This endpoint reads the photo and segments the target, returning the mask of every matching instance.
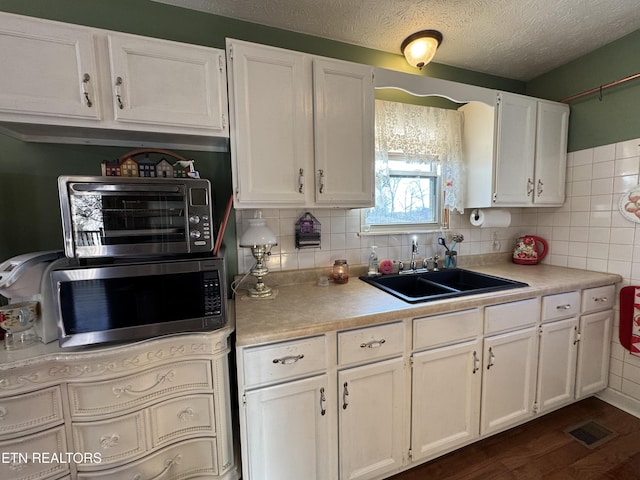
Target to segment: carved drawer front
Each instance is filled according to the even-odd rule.
[[[0,438],[9,438],[45,429],[63,422],[62,404],[60,386],[53,387],[9,397],[0,398]]]
[[[390,324],[379,325],[352,330],[338,333],[338,356],[340,365],[345,365],[357,362],[367,361],[379,359],[401,354],[404,350],[404,326],[402,322],[398,322]]]
[[[69,464],[74,458],[67,458],[67,453],[73,455],[67,446],[64,428],[62,425],[42,432],[22,437],[0,443],[0,479],[7,480],[35,480],[55,478],[70,472]]]
[[[472,339],[482,334],[482,318],[478,309],[473,309],[456,312],[419,318],[413,320],[413,349],[415,350],[435,347],[464,341]]]
[[[200,433],[205,434],[216,433],[213,400],[213,395],[209,394],[186,396],[163,402],[150,408],[152,440],[155,447],[178,438]]]
[[[201,438],[193,440],[188,440],[161,450],[142,459],[119,467],[97,472],[78,472],[78,480],[91,479],[98,480],[132,480],[137,479],[142,480],[163,479],[204,478],[208,475],[218,475],[218,469],[216,454],[216,438]]]
[[[175,396],[191,392],[212,391],[212,375],[210,362],[205,360],[194,360],[173,363],[157,367],[138,373],[106,381],[79,383],[70,383],[68,387],[69,392],[71,413],[74,417],[86,417],[126,411],[168,397]]]
[[[312,337],[262,346],[248,348],[243,351],[244,369],[244,385],[250,387],[305,376],[324,371],[327,363],[326,350],[326,341],[325,336]]]
[[[580,292],[576,291],[568,292],[546,296],[542,297],[542,323],[571,317],[578,315],[580,311]]]
[[[539,302],[537,298],[523,300],[491,306],[485,308],[485,318],[484,333],[486,335],[509,331],[535,325],[539,317]]]
[[[615,290],[615,285],[607,285],[607,286],[584,289],[582,297],[582,313],[590,313],[613,308],[616,299]]]
[[[105,465],[130,461],[144,453],[148,449],[146,440],[144,416],[142,411],[107,420],[88,422],[74,422],[72,427],[74,443],[74,449],[81,452],[95,452],[100,453],[102,461],[99,465],[85,464],[78,465],[78,470],[93,470],[97,467],[104,468]]]

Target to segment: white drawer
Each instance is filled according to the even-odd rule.
[[[576,291],[550,295],[542,297],[542,321],[547,322],[564,318],[567,318],[578,315],[580,311],[580,293]]]
[[[218,473],[216,438],[200,438],[198,439],[185,441],[166,448],[134,462],[118,467],[96,472],[78,472],[78,480],[88,479],[101,480],[152,479],[166,479],[208,478]]]
[[[472,309],[463,311],[414,319],[413,324],[413,349],[415,350],[455,343],[471,339],[482,334],[482,319],[478,309]]]
[[[212,391],[212,375],[210,362],[205,360],[194,360],[177,362],[153,368],[142,372],[105,381],[81,383],[70,383],[68,387],[70,400],[71,413],[75,418],[129,411],[153,401],[159,400],[164,397],[175,396],[191,392]]]
[[[491,306],[485,308],[485,320],[484,331],[485,335],[514,330],[535,324],[539,317],[539,303],[537,298],[524,300],[497,305]]]
[[[273,383],[287,379],[291,379],[325,371],[327,367],[326,346],[326,336],[317,336],[302,339],[243,349],[243,362],[244,384],[248,387]]]
[[[72,427],[75,450],[82,452],[96,452],[101,454],[101,464],[82,463],[77,465],[79,470],[93,470],[113,464],[127,462],[145,453],[148,449],[146,441],[144,414],[140,411],[132,414],[118,416],[110,420],[87,422],[73,422]]]
[[[615,285],[608,285],[601,287],[597,287],[583,290],[582,301],[582,313],[590,313],[611,308],[615,305]]]
[[[0,438],[9,438],[14,436],[27,434],[59,424],[63,422],[62,404],[60,386],[53,387],[9,397],[0,398]]]
[[[213,401],[213,394],[203,394],[201,395],[190,395],[163,402],[150,408],[152,441],[154,447],[173,440],[182,436],[191,435],[199,433],[206,434],[212,434],[216,431]]]
[[[379,359],[401,354],[404,350],[404,326],[402,322],[396,322],[396,323],[372,326],[338,333],[338,360],[341,365],[351,364],[357,362],[367,361]]]
[[[3,459],[0,463],[0,478],[15,480],[35,480],[55,478],[70,472],[69,466],[73,458],[61,457],[69,452],[73,454],[74,450],[70,450],[67,445],[64,426],[62,425],[45,431],[7,441],[0,442],[0,451],[3,455]]]

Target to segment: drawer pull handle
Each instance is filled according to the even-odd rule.
[[[492,350],[492,348],[489,348],[489,358],[487,366],[487,370],[489,370],[495,363],[495,356]]]
[[[4,420],[4,418],[7,414],[8,413],[5,407],[0,406],[0,420]]]
[[[377,348],[381,347],[386,341],[385,339],[380,339],[382,340],[373,340],[369,342],[360,344],[361,349],[362,348],[371,348],[369,349]]]
[[[320,400],[321,414],[323,417],[326,413],[326,406],[325,408],[326,399],[325,390],[323,386],[320,390]]]
[[[100,445],[103,449],[107,449],[112,448],[118,445],[120,437],[117,433],[113,433],[115,434],[102,436],[100,439]]]
[[[148,480],[160,480],[166,476],[171,468],[175,465],[179,465],[182,459],[181,454],[178,454],[171,459],[165,462],[165,467],[158,475]],[[142,476],[139,472],[133,476],[131,480],[142,480]]]
[[[595,297],[592,299],[596,302],[606,302],[608,301],[608,297],[604,296],[602,297]]]
[[[124,109],[124,105],[122,99],[121,93],[121,89],[123,84],[123,80],[122,77],[118,76],[117,78],[116,76],[115,89],[115,95],[119,109]]]
[[[572,305],[570,304],[565,304],[563,305],[559,305],[555,308],[558,310],[568,310],[572,308]]]
[[[300,355],[292,356],[287,356],[280,358],[274,359],[273,362],[275,364],[279,364],[284,365],[291,364],[295,363],[304,358],[304,354],[298,354]]]
[[[477,373],[480,368],[480,361],[476,351],[474,351],[473,354],[473,369],[472,373],[474,374]]]
[[[89,74],[85,73],[83,76],[82,83],[82,90],[86,105],[90,108],[94,105],[93,104],[90,98],[89,93],[86,88],[86,85],[90,82],[91,78]]]
[[[348,384],[346,381],[343,385],[343,409],[346,410],[349,404],[349,397]]]
[[[152,385],[145,389],[139,390],[134,390],[131,384],[120,386],[113,387],[112,391],[114,395],[118,398],[126,393],[136,395],[142,394],[146,393],[160,385],[166,381],[172,381],[175,375],[174,371],[171,370],[164,374],[158,374],[156,378],[156,382]]]

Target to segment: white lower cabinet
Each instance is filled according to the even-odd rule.
[[[542,325],[540,329],[540,342],[538,368],[537,395],[536,402],[538,413],[543,413],[567,404],[573,401],[576,375],[576,362],[578,317],[571,318]]]
[[[597,392],[607,387],[608,383],[609,361],[611,345],[611,332],[614,314],[613,310],[607,310],[601,312],[585,315],[580,318],[576,384],[576,399],[580,399]]]
[[[385,473],[394,471],[401,467],[403,460],[403,436],[405,387],[404,364],[403,357],[347,369],[338,373],[339,403],[339,447],[340,479],[347,480],[378,478]]]
[[[331,479],[331,468],[328,457],[329,449],[329,423],[334,416],[327,414],[327,401],[328,381],[326,374],[250,391],[245,394],[245,405],[246,423],[253,433],[248,436],[248,464],[244,465],[245,473],[249,479],[297,480],[304,479]]]
[[[530,327],[524,329],[484,338],[482,395],[481,406],[481,434],[484,435],[497,432],[532,418],[534,414],[533,409],[535,394],[538,336],[536,327]]]
[[[267,344],[238,347],[239,394],[243,398],[240,417],[244,480],[380,480],[483,438],[510,428],[606,388],[616,286],[609,285],[404,320]]]
[[[479,403],[482,372],[481,368],[482,340],[478,338],[471,341],[446,346],[414,354],[412,358],[412,394],[411,441],[412,459],[416,460],[431,457],[460,445],[468,443],[479,435]]]

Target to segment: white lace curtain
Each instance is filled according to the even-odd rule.
[[[445,193],[444,198],[444,207],[464,213],[464,184],[462,148],[462,130],[463,120],[462,113],[454,110],[376,100],[375,107],[376,151],[376,161],[387,163],[389,152],[402,152],[409,162],[440,162],[443,189]]]

